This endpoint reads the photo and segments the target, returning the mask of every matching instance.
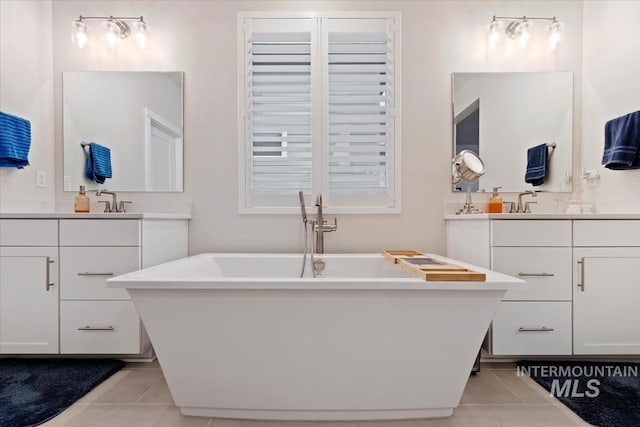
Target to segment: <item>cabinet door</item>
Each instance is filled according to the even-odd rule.
[[[574,309],[573,313],[574,337],[574,354],[606,354],[629,355],[640,354],[640,277],[637,272],[640,265],[640,248],[584,248],[574,250],[574,282],[573,293]]]
[[[0,353],[8,354],[29,353],[58,353],[58,302],[59,296],[57,247],[0,247]]]

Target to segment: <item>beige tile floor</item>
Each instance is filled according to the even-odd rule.
[[[589,426],[529,378],[516,376],[514,364],[497,363],[483,364],[480,374],[470,377],[459,407],[451,418],[424,420],[349,422],[301,422],[243,421],[182,416],[174,404],[161,370],[157,363],[130,363],[58,416],[42,426],[49,427],[501,427],[554,427]]]

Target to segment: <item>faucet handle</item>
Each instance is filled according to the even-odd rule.
[[[525,202],[525,207],[523,213],[531,213],[530,205],[538,203],[539,202],[533,201],[528,201],[530,202]]]
[[[509,209],[508,213],[517,213],[516,201],[507,201],[503,203],[505,203],[509,205],[510,206]]]
[[[99,200],[98,203],[105,203],[105,207],[104,211],[105,213],[109,213],[112,212],[110,204],[110,201],[106,200]]]
[[[119,206],[119,212],[123,213],[127,213],[126,212],[125,204],[129,204],[133,202],[129,201],[120,201]]]

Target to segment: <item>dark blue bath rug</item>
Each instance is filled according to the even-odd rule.
[[[27,427],[39,425],[56,416],[92,389],[124,366],[124,362],[119,360],[97,359],[38,359],[0,358],[0,427]]]
[[[640,363],[565,361],[525,361],[518,363],[518,374],[529,376],[584,420],[597,427],[640,427]]]

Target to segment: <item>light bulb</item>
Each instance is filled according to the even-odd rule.
[[[489,45],[492,49],[496,46],[499,40],[500,34],[500,26],[501,28],[500,22],[495,20],[495,17],[494,19],[489,26],[489,39],[488,37]]]
[[[148,27],[144,21],[135,22],[134,38],[139,47],[142,49],[146,48],[148,37],[147,35],[148,31]]]
[[[521,47],[522,48],[526,48],[528,44],[530,37],[530,22],[526,20],[523,20],[520,24],[518,28],[518,40]]]
[[[86,44],[88,40],[87,30],[87,26],[82,20],[77,20],[72,23],[72,43],[79,48],[83,48]]]
[[[561,22],[556,21],[554,17],[554,20],[548,28],[549,36],[548,40],[551,49],[555,49],[559,43],[561,38],[562,32]]]
[[[114,48],[116,45],[120,37],[120,30],[113,20],[105,21],[105,27],[108,29],[105,35],[107,43],[110,48]]]

